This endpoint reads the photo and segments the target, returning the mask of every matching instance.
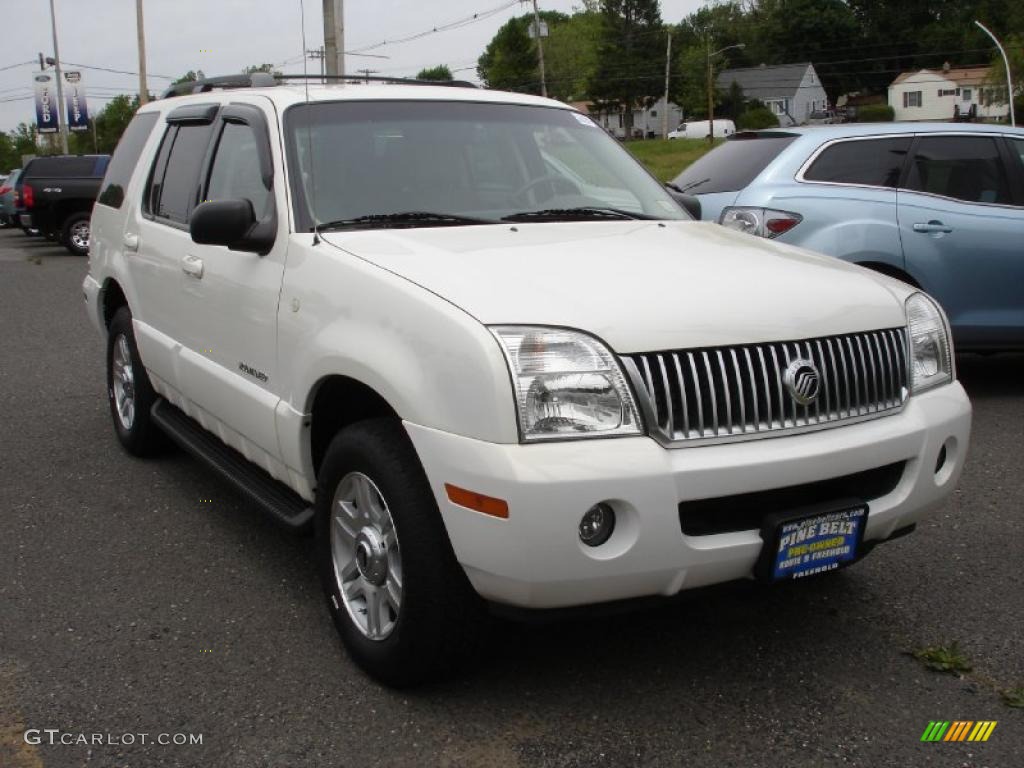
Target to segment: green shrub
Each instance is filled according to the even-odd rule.
[[[891,106],[884,104],[874,104],[858,107],[857,109],[855,121],[863,123],[872,122],[891,122],[895,119],[894,110]]]
[[[742,113],[737,120],[737,128],[741,130],[754,130],[778,127],[779,122],[775,114],[766,107],[762,106],[749,109]]]

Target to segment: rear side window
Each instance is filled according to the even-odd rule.
[[[158,113],[153,112],[135,115],[117,145],[108,166],[97,202],[113,208],[120,208],[123,202],[126,188],[134,171],[143,148],[151,132],[159,117]]]
[[[82,157],[46,157],[34,159],[26,168],[26,176],[39,178],[78,177],[92,177],[97,164],[97,158],[93,156],[84,156]]]
[[[906,185],[906,189],[933,194],[973,203],[1012,204],[1007,170],[1004,166],[997,142],[993,137],[971,136],[936,136],[920,138],[914,153]]]
[[[735,191],[743,189],[756,177],[787,147],[796,139],[794,134],[736,134],[721,145],[699,159],[682,172],[673,182],[679,189],[696,194]]]
[[[828,146],[814,161],[803,175],[803,179],[809,181],[863,185],[879,187],[897,188],[901,173],[912,142],[912,136],[843,141]]]
[[[198,200],[200,169],[203,163],[213,128],[211,124],[182,124],[177,126],[171,125],[164,137],[154,165],[145,199],[147,203],[145,210],[159,218],[181,225],[187,224],[190,215]]]

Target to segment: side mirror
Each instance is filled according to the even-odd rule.
[[[700,200],[695,196],[686,194],[681,192],[670,182],[666,184],[666,188],[675,201],[697,221],[701,221],[702,210]]]
[[[232,250],[254,252],[262,255],[268,253],[273,245],[276,227],[275,222],[276,217],[270,217],[271,221],[257,222],[251,202],[246,199],[230,199],[205,202],[199,205],[192,213],[189,224],[192,240],[198,244],[217,245],[225,246]]]

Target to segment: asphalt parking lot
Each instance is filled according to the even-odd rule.
[[[111,428],[104,391],[103,345],[84,315],[80,286],[88,265],[56,245],[0,230],[0,511],[0,766],[201,766],[294,768],[300,766],[982,766],[1010,768],[1024,764],[1024,710],[1005,705],[998,691],[1024,686],[1024,355],[960,358],[960,374],[974,402],[975,423],[968,465],[956,495],[913,535],[879,548],[856,568],[779,589],[729,588],[642,612],[548,624],[494,623],[480,664],[457,681],[416,691],[392,692],[368,680],[346,658],[327,614],[312,563],[312,541],[282,533],[197,462],[184,454],[143,462],[121,452]],[[986,743],[921,743],[922,732],[931,720],[999,721]],[[907,652],[956,641],[973,670],[962,677],[928,671]],[[149,734],[147,744],[69,744],[25,744],[25,729],[92,735]],[[202,734],[202,745],[160,745],[151,741],[163,734]]]

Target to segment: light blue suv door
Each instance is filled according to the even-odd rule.
[[[915,142],[906,178],[897,195],[897,215],[907,271],[944,306],[959,345],[972,348],[1018,346],[1024,343],[1024,210],[1011,159],[999,135],[920,135]]]

